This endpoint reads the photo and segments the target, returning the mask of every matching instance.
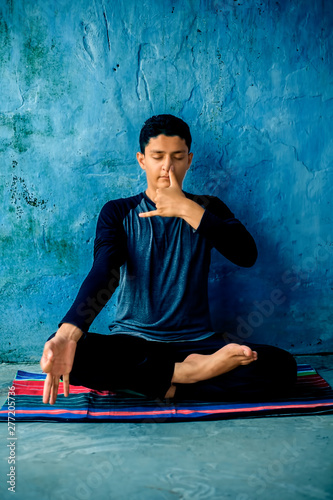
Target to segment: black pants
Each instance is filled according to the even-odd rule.
[[[84,334],[78,342],[73,366],[70,376],[70,385],[82,385],[92,389],[135,392],[156,399],[163,399],[171,384],[175,362],[182,362],[190,353],[211,354],[226,345],[221,335],[217,333],[206,339],[195,341],[169,343],[152,341],[125,334],[104,335],[89,332]],[[175,399],[182,400],[191,399],[212,401],[270,399],[278,397],[287,397],[296,382],[297,374],[296,362],[291,354],[279,348],[271,346],[243,343],[258,352],[258,359],[246,366],[242,365],[231,371],[211,379],[193,384],[177,384]]]

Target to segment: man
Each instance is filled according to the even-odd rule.
[[[190,129],[184,121],[171,115],[158,115],[147,120],[140,133],[140,152],[136,153],[139,165],[146,172],[147,190],[137,195],[110,201],[102,208],[97,224],[93,267],[84,281],[72,306],[61,322],[58,331],[46,342],[40,366],[47,375],[44,387],[43,402],[52,404],[56,401],[60,376],[62,376],[65,396],[69,395],[69,383],[102,390],[129,391],[155,398],[230,399],[260,397],[283,394],[296,381],[296,363],[290,354],[276,347],[225,344],[221,335],[213,331],[210,323],[208,299],[208,276],[211,249],[215,248],[237,266],[250,267],[256,262],[257,250],[253,238],[222,201],[216,197],[207,195],[198,196],[182,191],[183,179],[192,162]],[[115,321],[110,327],[111,335],[102,335],[89,332],[90,325],[118,286],[120,287]]]

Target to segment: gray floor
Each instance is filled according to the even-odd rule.
[[[195,499],[270,500],[333,499],[333,415],[251,419],[209,422],[146,424],[83,424],[17,423],[16,462],[16,495],[7,491],[9,467],[8,460],[9,454],[7,424],[0,424],[0,498],[20,500],[84,500],[88,499],[105,500],[154,500]],[[41,371],[38,365],[5,365],[0,365],[0,404],[5,401],[9,385],[18,369]],[[297,361],[311,363],[329,383],[333,385],[333,356],[301,356]]]

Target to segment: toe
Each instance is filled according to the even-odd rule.
[[[242,348],[242,353],[246,356],[248,357],[252,357],[254,353],[248,346],[241,346]]]

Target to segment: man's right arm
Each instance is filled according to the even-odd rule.
[[[46,342],[41,360],[41,367],[47,375],[44,385],[43,402],[54,404],[57,398],[60,375],[62,376],[65,397],[69,395],[69,374],[72,369],[77,343],[83,333],[88,330],[92,322],[111,297],[119,282],[120,267],[124,263],[126,256],[126,240],[123,228],[112,209],[112,202],[108,202],[103,208],[98,219],[94,249],[94,262],[91,270],[81,286],[74,303],[60,323],[59,328],[55,336]]]
[[[121,265],[125,262],[126,254],[126,239],[125,232],[122,225],[117,217],[113,208],[113,202],[108,202],[103,208],[98,218],[95,242],[94,247],[94,263],[89,273],[83,282],[75,299],[71,307],[62,320],[60,324],[68,323],[73,325],[86,332],[96,317],[110,299],[119,284],[120,272]]]

